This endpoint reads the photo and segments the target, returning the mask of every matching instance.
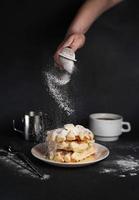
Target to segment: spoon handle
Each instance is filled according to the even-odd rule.
[[[34,165],[25,154],[21,153],[16,153],[16,154],[21,160],[22,158],[22,162],[23,160],[35,173],[36,174],[41,178],[43,178],[43,176],[42,175]]]

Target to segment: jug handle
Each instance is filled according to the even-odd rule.
[[[24,132],[20,130],[15,127],[15,120],[13,120],[13,128],[15,131],[23,134]]]

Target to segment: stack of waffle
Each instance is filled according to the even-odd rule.
[[[64,125],[64,128],[60,128],[53,130],[47,132],[46,142],[47,150],[47,155],[48,159],[60,162],[67,162],[65,163],[73,162],[77,162],[81,161],[85,159],[91,155],[95,153],[94,142],[94,136],[92,132],[88,129],[83,127],[84,126],[78,125],[74,126],[73,124],[68,124]]]

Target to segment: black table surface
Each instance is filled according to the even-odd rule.
[[[24,199],[28,200],[31,199],[35,200],[48,199],[87,199],[117,199],[139,199],[139,194],[138,190],[139,186],[139,167],[135,174],[128,170],[123,173],[123,171],[117,168],[119,166],[113,166],[114,173],[103,173],[105,168],[107,172],[108,172],[115,160],[119,158],[133,158],[138,161],[139,157],[139,141],[130,137],[125,136],[120,138],[117,142],[101,143],[109,148],[110,154],[108,158],[102,161],[92,165],[84,167],[78,168],[64,168],[53,166],[36,159],[31,155],[30,150],[34,144],[24,141],[22,137],[18,137],[15,133],[5,134],[0,135],[0,148],[10,144],[22,149],[41,172],[46,174],[50,174],[50,179],[43,181],[38,178],[34,178],[28,175],[20,174],[17,169],[7,163],[4,163],[0,158],[0,200],[13,200],[17,199],[21,200]]]

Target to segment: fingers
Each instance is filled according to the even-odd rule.
[[[71,39],[70,42],[70,43],[69,47],[72,48],[72,49],[75,53],[77,50],[78,49],[82,47],[84,45],[85,41],[85,36],[82,34],[75,34],[73,35],[72,35],[70,39]]]
[[[58,64],[55,66],[62,68],[63,68],[62,63],[60,61],[59,52],[57,51],[54,55],[54,59],[56,64]]]
[[[73,39],[74,38],[70,37],[69,38],[65,40],[59,45],[55,54],[54,57],[55,62],[59,65],[59,67],[63,68],[61,61],[60,63],[60,59],[59,55],[62,50],[66,47],[68,47],[72,48],[71,45],[73,41]]]
[[[74,40],[73,36],[70,36],[70,37],[66,39],[63,43],[63,44],[62,48],[69,47],[71,47],[71,43],[72,44]]]
[[[75,53],[77,51],[78,47],[76,44],[76,43],[73,42],[70,46],[70,47]]]
[[[61,61],[60,63],[60,59],[59,55],[62,50],[66,47],[70,47],[74,52],[78,51],[76,50],[80,48],[84,45],[85,41],[85,37],[84,34],[76,33],[77,34],[73,34],[69,36],[67,37],[69,38],[67,38],[59,45],[55,54],[54,57],[55,62],[62,68],[63,68]]]

